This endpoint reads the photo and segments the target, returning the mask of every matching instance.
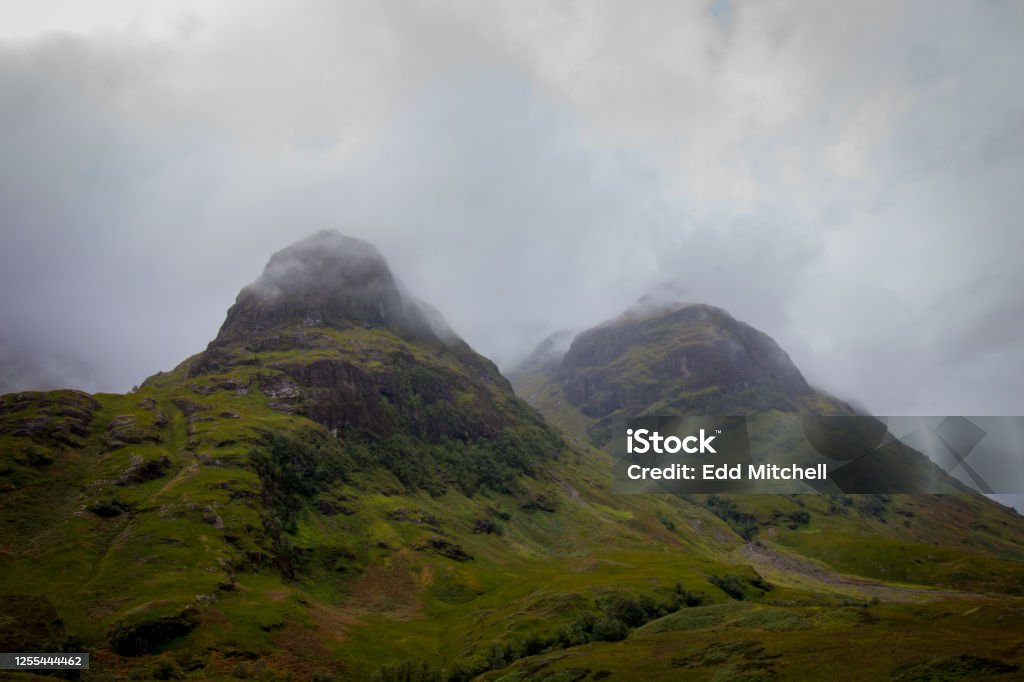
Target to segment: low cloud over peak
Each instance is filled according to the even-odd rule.
[[[812,382],[882,413],[1021,413],[1020,273],[1024,89],[1016,87],[1024,9],[1013,3],[747,3],[441,3],[313,2],[300,11],[278,1],[194,7],[132,24],[132,9],[89,22],[26,17],[0,39],[0,288],[0,325],[7,348],[29,349],[24,366],[48,364],[71,385],[118,391],[204,347],[241,286],[256,279],[269,254],[322,228],[336,229],[375,245],[411,292],[435,305],[472,346],[508,367],[556,329],[588,327],[621,312],[661,281],[677,282],[681,300],[718,305],[774,336]],[[91,384],[53,359],[61,347],[94,369]],[[32,388],[30,374],[7,371],[7,388]]]

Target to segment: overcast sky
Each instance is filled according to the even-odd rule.
[[[619,312],[660,282],[675,281],[686,300],[720,305],[775,337],[812,382],[881,414],[1024,414],[1024,2],[598,2],[281,2],[3,1],[0,11],[0,391],[61,386],[118,392],[206,347],[240,288],[257,277],[272,251],[328,227],[376,243],[405,285],[441,310],[458,333],[505,368],[555,329],[588,327]]]

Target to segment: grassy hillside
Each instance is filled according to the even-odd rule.
[[[205,675],[238,673],[240,663],[311,673],[321,669],[361,680],[385,663],[414,659],[449,668],[461,663],[480,669],[493,647],[504,647],[500,663],[551,641],[582,610],[600,611],[598,601],[624,594],[671,604],[687,591],[713,593],[705,577],[730,570],[738,540],[712,515],[677,500],[657,504],[660,516],[682,527],[705,526],[705,531],[680,537],[652,518],[650,509],[620,504],[606,493],[603,462],[593,453],[574,451],[517,480],[514,492],[499,492],[485,486],[469,496],[455,487],[438,495],[402,482],[385,466],[368,466],[359,447],[349,449],[307,419],[270,410],[261,391],[181,385],[167,376],[129,396],[89,396],[71,391],[3,397],[3,554],[0,576],[6,595],[33,596],[52,605],[63,623],[58,632],[32,627],[20,616],[5,622],[4,634],[46,650],[73,637],[94,652],[95,670],[146,671],[165,653],[196,655]],[[74,419],[87,425],[59,444],[53,439]]]
[[[624,680],[637,669],[672,680],[684,669],[696,678],[738,674],[762,660],[778,675],[829,671],[830,657],[806,650],[809,634],[838,634],[866,654],[895,629],[913,645],[877,663],[888,670],[926,660],[947,668],[949,655],[980,655],[992,660],[968,665],[1017,665],[1023,656],[1011,633],[1021,613],[1023,523],[1013,513],[977,499],[890,498],[742,497],[727,505],[719,499],[612,495],[606,454],[571,440],[503,492],[484,484],[468,492],[453,484],[442,491],[397,478],[385,459],[303,417],[268,407],[274,399],[260,388],[278,355],[227,372],[187,378],[187,363],[128,396],[89,396],[71,391],[3,396],[3,557],[0,576],[6,595],[36,599],[5,620],[4,637],[22,636],[21,648],[85,647],[94,654],[90,678],[278,678],[413,679],[425,669],[446,679],[572,679],[582,669]],[[59,615],[61,626],[31,621],[44,603]],[[962,620],[956,648],[943,633],[954,614]]]

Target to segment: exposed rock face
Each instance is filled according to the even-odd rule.
[[[109,449],[114,449],[131,444],[139,444],[147,442],[159,443],[163,438],[155,426],[148,426],[140,423],[138,418],[134,415],[119,415],[110,421],[107,428],[106,444]]]
[[[271,384],[277,392],[272,394],[282,411],[300,412],[332,430],[356,424],[374,433],[400,431],[433,442],[446,438],[471,439],[494,437],[509,423],[496,404],[496,396],[476,385],[463,374],[443,366],[420,365],[409,353],[396,352],[391,355],[387,369],[370,370],[340,358],[274,365],[295,383],[286,378],[262,384],[264,393]],[[462,407],[455,406],[462,395]]]
[[[175,638],[187,634],[197,626],[199,621],[196,608],[188,608],[179,613],[137,623],[119,623],[112,631],[110,635],[111,648],[117,653],[123,656],[138,656],[151,652],[160,645]]]
[[[92,396],[76,390],[61,390],[47,393],[25,392],[0,396],[0,432],[8,432],[15,436],[27,436],[40,445],[56,444],[72,447],[81,443],[81,439],[89,435],[94,413],[101,406]],[[31,406],[31,416],[17,416]]]

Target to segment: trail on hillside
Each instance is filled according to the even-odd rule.
[[[908,586],[886,583],[855,576],[841,574],[817,562],[776,551],[762,544],[748,543],[742,551],[743,556],[761,573],[782,573],[790,582],[809,588],[815,588],[848,593],[853,592],[858,596],[876,597],[881,600],[899,602],[925,601],[938,598],[958,598],[965,599],[984,598],[984,594],[931,588],[923,586]]]

